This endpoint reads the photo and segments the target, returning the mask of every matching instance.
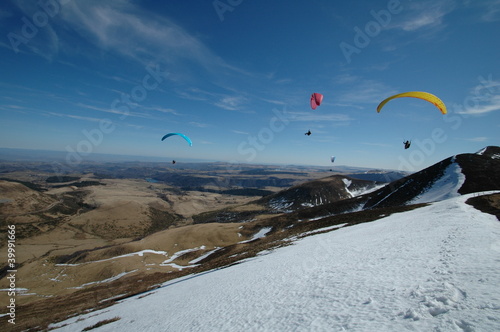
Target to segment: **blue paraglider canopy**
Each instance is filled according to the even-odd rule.
[[[189,146],[192,146],[192,142],[190,138],[185,135],[181,133],[169,133],[162,137],[162,141],[169,137],[176,135],[180,136],[186,140],[188,142]]]

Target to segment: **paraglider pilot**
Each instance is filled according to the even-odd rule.
[[[311,131],[309,129],[308,132],[305,133],[305,135],[310,136],[311,135]]]
[[[407,140],[403,142],[405,150],[406,149],[408,149],[410,147],[411,143],[412,142]]]

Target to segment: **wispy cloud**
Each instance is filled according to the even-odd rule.
[[[481,17],[482,21],[486,22],[490,22],[499,21],[500,19],[500,0],[492,0],[488,1],[482,1],[476,2],[484,7],[484,11]]]
[[[74,119],[79,120],[89,121],[94,122],[98,122],[102,121],[102,118],[87,117],[83,116],[68,114],[53,112],[44,112],[44,114],[52,116],[62,117]]]
[[[231,132],[241,135],[251,135],[247,132],[237,130],[231,130]]]
[[[72,1],[66,5],[61,14],[62,20],[83,38],[102,49],[128,57],[145,65],[154,62],[166,63],[180,65],[188,61],[209,70],[221,68],[235,70],[214,53],[200,40],[186,30],[169,19],[144,10],[133,1],[127,0],[116,0],[111,3],[94,0],[87,1]]]
[[[111,2],[105,2],[98,0],[88,0],[84,1],[65,1],[56,15],[48,20],[47,24],[40,28],[36,38],[32,38],[26,45],[30,51],[48,58],[56,57],[60,52],[77,53],[91,58],[95,56],[95,48],[110,54],[118,55],[132,59],[143,66],[153,63],[161,63],[182,67],[188,62],[212,72],[244,72],[226,62],[212,51],[203,41],[167,17],[163,17],[145,9],[134,0],[115,0]],[[18,1],[13,2],[26,17],[31,17],[41,9],[35,1]],[[185,71],[179,69],[170,79],[178,79],[186,75]],[[84,43],[94,46],[94,50],[84,47]],[[75,47],[75,38],[79,39],[80,43]],[[0,12],[1,17],[12,13]],[[123,79],[117,76],[111,78],[119,81]]]
[[[371,146],[384,147],[390,147],[393,145],[381,143],[367,142],[363,142],[362,144]]]
[[[84,116],[69,114],[53,112],[44,112],[41,114],[48,116],[54,116],[63,118],[67,118],[82,121],[96,122],[99,123],[104,120],[101,118],[99,118]],[[117,125],[129,127],[137,129],[142,129],[145,127],[143,126],[134,124],[119,122],[117,122],[113,125]]]
[[[197,122],[189,122],[189,124],[195,127],[201,128],[205,128],[210,126],[209,124]]]
[[[145,106],[143,106],[140,108],[150,111],[158,112],[162,113],[176,115],[181,115],[175,109],[167,108],[159,106],[149,106],[151,107]]]
[[[338,103],[350,105],[371,103],[370,104],[376,103],[397,92],[395,89],[390,87],[386,84],[375,80],[369,79],[354,75],[348,74],[343,74],[335,78],[334,83],[341,87],[338,92]]]
[[[215,101],[215,106],[217,106],[227,110],[240,110],[242,105],[248,100],[245,97],[241,96],[224,96],[221,98],[216,102]]]
[[[121,115],[122,120],[123,119],[127,117],[149,118],[151,118],[151,116],[145,113],[141,113],[129,111],[123,111],[111,108],[108,108],[91,105],[89,104],[77,103],[76,106],[83,108],[90,109],[101,112],[109,113],[119,115]]]
[[[464,139],[464,140],[472,142],[483,142],[488,140],[488,138],[486,137],[475,137],[473,138],[468,138]]]
[[[471,107],[465,107],[465,109],[460,106],[456,106],[460,109],[464,109],[455,113],[459,114],[466,115],[481,115],[496,111],[500,111],[500,96],[493,96],[488,102],[484,103],[478,103]]]
[[[405,31],[410,32],[425,29],[434,29],[443,26],[444,22],[444,16],[450,12],[455,8],[455,2],[452,0],[440,0],[436,1],[426,1],[412,2],[408,4],[409,8],[408,13],[410,14],[402,17],[404,18],[398,22],[393,24],[392,28],[399,28]]]
[[[471,89],[467,101],[462,105],[455,105],[456,113],[466,115],[481,115],[500,110],[500,81],[494,81],[491,76],[488,79],[483,81],[482,84],[476,86]]]
[[[308,122],[316,122],[323,123],[327,122],[334,123],[338,125],[345,125],[349,123],[349,122],[353,120],[349,115],[345,114],[337,114],[339,113],[331,114],[325,114],[310,112],[287,112],[291,115],[290,118],[291,121]]]

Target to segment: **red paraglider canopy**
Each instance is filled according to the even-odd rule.
[[[317,106],[321,105],[321,103],[323,99],[323,95],[319,93],[314,93],[311,95],[310,104],[312,109],[314,110],[318,107]]]

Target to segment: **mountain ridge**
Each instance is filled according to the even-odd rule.
[[[64,319],[67,315],[91,308],[98,308],[110,305],[121,299],[158,287],[165,281],[195,273],[202,273],[240,263],[244,259],[250,258],[278,247],[290,245],[296,239],[353,225],[377,220],[390,215],[420,208],[434,201],[462,195],[462,192],[473,193],[500,189],[500,180],[496,174],[499,164],[500,147],[488,147],[476,153],[452,156],[423,170],[392,182],[378,189],[376,182],[354,179],[341,175],[334,175],[304,183],[278,192],[269,196],[238,206],[210,212],[203,225],[187,225],[169,229],[162,229],[150,235],[130,241],[106,242],[99,248],[81,247],[82,251],[72,256],[68,249],[55,249],[44,256],[41,262],[29,258],[19,271],[27,270],[31,274],[42,271],[60,284],[77,290],[65,289],[53,297],[20,306],[19,315],[27,322],[32,314],[41,315],[38,325],[43,327],[52,322]],[[483,210],[498,217],[500,194],[476,197],[474,203]],[[298,188],[300,192],[290,211],[276,210],[270,203],[273,199],[286,198],[290,201]],[[168,211],[165,201],[158,201],[156,197],[149,195],[143,198],[144,202]],[[116,186],[122,182],[111,182],[107,185],[94,187],[105,197],[111,185]],[[82,198],[81,206],[77,206],[82,221],[88,215],[84,208],[90,201]],[[84,238],[92,232],[77,233]],[[357,188],[372,191],[355,193]],[[53,308],[59,308],[59,313],[54,312]],[[122,187],[117,187],[122,195]]]

